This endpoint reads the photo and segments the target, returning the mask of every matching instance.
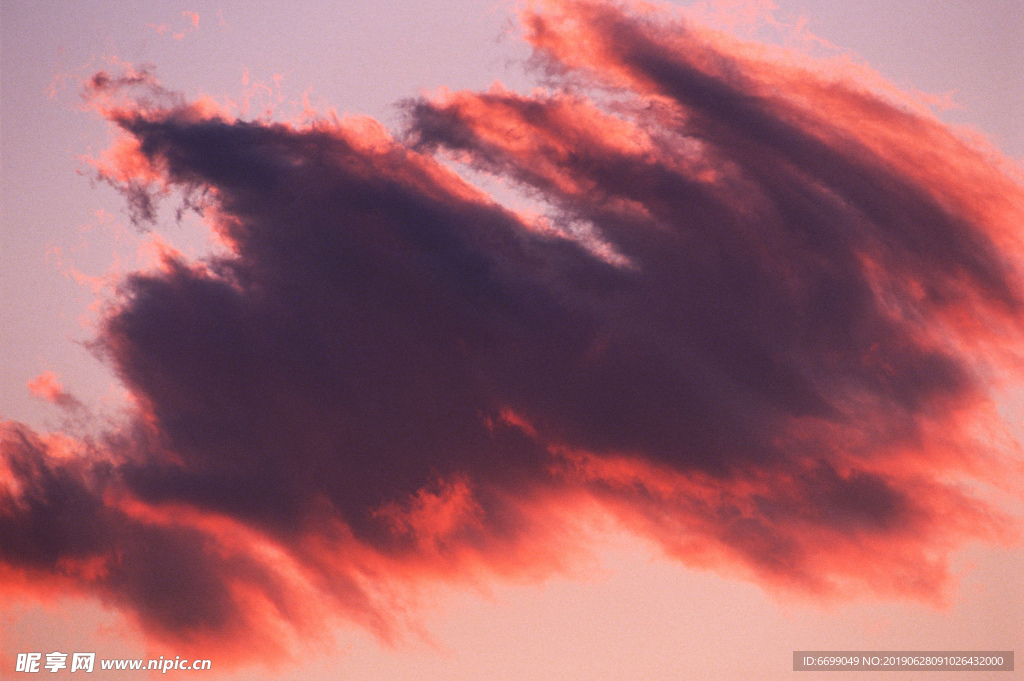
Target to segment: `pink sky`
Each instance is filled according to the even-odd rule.
[[[0,611],[0,669],[12,676],[17,652],[94,651],[108,659],[183,654],[212,658],[206,678],[685,679],[791,678],[792,650],[1019,650],[1024,558],[1021,547],[1020,264],[1024,91],[1017,69],[1024,19],[1017,3],[949,6],[782,1],[693,3],[686,39],[667,6],[638,19],[601,5],[541,3],[516,20],[511,7],[475,3],[329,5],[253,13],[243,6],[163,3],[129,11],[104,3],[3,9],[1,421],[6,421]],[[544,93],[521,67],[531,46],[573,86],[605,86],[618,106],[586,89]],[[174,192],[149,216],[149,201],[189,186],[207,188],[205,214],[174,219]],[[335,219],[348,230],[336,246],[315,230]]]

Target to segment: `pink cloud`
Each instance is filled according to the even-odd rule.
[[[79,400],[65,391],[56,374],[50,371],[46,371],[27,383],[27,387],[34,396],[52,403],[64,409],[79,409],[83,407]]]
[[[139,225],[155,222],[157,204],[182,189],[228,251],[198,263],[164,249],[159,269],[127,275],[107,308],[94,348],[117,372],[138,405],[126,422],[78,443],[4,425],[1,563],[6,584],[92,593],[131,616],[154,640],[177,646],[219,646],[238,658],[283,655],[282,632],[304,639],[333,617],[355,621],[388,640],[405,632],[417,583],[549,575],[588,546],[596,519],[610,517],[685,563],[757,580],[768,589],[825,600],[866,593],[941,603],[950,585],[949,554],[968,541],[1015,542],[1019,523],[980,489],[1021,487],[991,397],[999,376],[1018,376],[1022,298],[1016,229],[1024,215],[1024,191],[1004,162],[922,114],[823,68],[768,57],[700,28],[600,2],[548,2],[522,12],[527,39],[559,88],[524,96],[501,89],[407,101],[408,129],[399,141],[371,119],[317,121],[305,126],[239,120],[208,104],[184,102],[144,71],[96,75],[87,86],[92,103],[123,135],[95,167],[100,178],[123,191]],[[552,208],[543,231],[455,175],[442,161],[446,156],[517,183]],[[43,374],[29,388],[53,402],[65,395],[55,376]]]

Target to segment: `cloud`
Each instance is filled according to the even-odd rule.
[[[46,371],[27,383],[27,387],[34,396],[52,403],[65,410],[76,411],[83,409],[84,405],[76,398],[65,390],[56,375],[50,371]]]
[[[991,400],[1001,377],[1018,375],[1022,302],[1016,229],[1024,212],[1022,186],[993,153],[964,141],[933,119],[824,70],[766,56],[701,28],[609,4],[552,2],[522,10],[523,27],[552,86],[535,94],[458,92],[407,102],[408,130],[399,141],[370,119],[319,121],[304,127],[231,118],[207,103],[189,104],[160,87],[147,72],[92,78],[91,97],[125,135],[96,171],[123,191],[139,222],[153,221],[171,188],[182,188],[229,252],[197,262],[165,250],[160,268],[126,276],[93,345],[131,391],[137,406],[129,421],[59,456],[46,438],[13,423],[3,429],[2,572],[94,594],[130,614],[157,640],[222,645],[243,657],[279,650],[286,636],[309,637],[323,619],[352,619],[388,639],[399,634],[420,580],[547,574],[587,547],[589,523],[602,514],[654,540],[685,563],[738,573],[774,589],[827,598],[863,593],[941,601],[949,587],[948,555],[967,540],[1011,541],[1017,523],[993,502],[995,492],[1019,490],[1021,468]],[[512,180],[550,209],[542,220],[503,206],[448,168],[453,161]]]

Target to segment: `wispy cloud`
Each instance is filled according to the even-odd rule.
[[[605,3],[552,2],[523,9],[521,23],[551,86],[536,94],[458,92],[408,101],[408,131],[397,141],[371,120],[322,121],[304,127],[238,120],[170,95],[146,73],[93,77],[90,94],[125,137],[97,168],[103,178],[124,190],[139,220],[153,220],[155,201],[182,187],[231,253],[195,263],[167,250],[161,269],[128,275],[107,310],[95,348],[117,371],[138,405],[130,421],[58,455],[49,440],[14,423],[3,429],[2,560],[6,571],[92,593],[132,614],[155,638],[180,644],[218,642],[244,656],[279,651],[284,632],[306,637],[323,618],[345,617],[390,638],[401,630],[405,606],[400,587],[423,578],[476,579],[499,574],[546,574],[587,543],[573,528],[595,512],[608,514],[689,564],[737,572],[767,585],[826,598],[864,592],[940,601],[948,584],[948,554],[969,539],[1010,540],[1017,525],[978,489],[1019,489],[1021,469],[1007,455],[991,395],[998,376],[1017,375],[1022,298],[1016,229],[1024,215],[1024,190],[997,156],[964,142],[935,120],[824,70],[766,56],[695,26]],[[445,165],[452,160],[513,180],[550,208],[545,229],[465,182]]]

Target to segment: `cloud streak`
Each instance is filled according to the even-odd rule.
[[[244,657],[281,649],[284,635],[309,636],[323,619],[353,619],[389,639],[402,629],[408,586],[424,579],[472,580],[496,574],[544,575],[587,546],[579,528],[602,514],[655,541],[687,564],[735,572],[770,587],[828,598],[868,592],[940,602],[949,586],[947,557],[967,540],[1008,541],[1017,527],[979,488],[1019,489],[1021,466],[991,403],[998,377],[1017,375],[1022,299],[1017,228],[1024,213],[1024,189],[997,157],[960,139],[933,119],[815,66],[776,59],[674,18],[602,3],[550,2],[523,8],[520,21],[551,86],[536,94],[457,92],[406,102],[408,129],[399,141],[370,120],[320,121],[304,127],[233,119],[206,103],[184,103],[143,73],[92,78],[89,95],[125,136],[96,169],[123,192],[139,220],[153,220],[159,198],[180,187],[228,249],[199,263],[167,251],[159,269],[128,275],[106,312],[95,347],[132,393],[137,408],[126,424],[68,448],[13,423],[3,429],[2,573],[13,586],[18,575],[91,593],[133,615],[155,639],[181,644],[216,642]],[[539,220],[500,204],[448,168],[454,162],[513,181],[548,208]]]

